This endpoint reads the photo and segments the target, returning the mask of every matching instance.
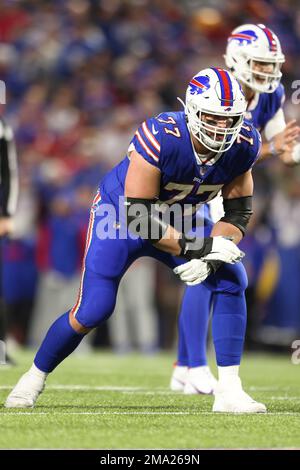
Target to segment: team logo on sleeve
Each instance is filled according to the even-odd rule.
[[[210,80],[208,76],[196,76],[190,81],[189,86],[189,91],[191,95],[201,94],[206,91],[210,88]]]

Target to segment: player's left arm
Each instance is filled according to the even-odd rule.
[[[223,187],[222,193],[225,216],[213,226],[211,237],[216,237],[218,236],[230,238],[236,245],[240,242],[245,232],[247,224],[252,213],[252,205],[253,183],[251,169],[237,177],[229,184]],[[209,255],[201,259],[194,259],[174,269],[174,272],[188,285],[193,286],[202,282],[211,274],[216,272],[222,264],[222,261],[214,259]]]
[[[284,87],[281,84],[276,90],[272,96],[276,111],[272,118],[267,123],[264,129],[264,137],[265,137],[258,162],[263,161],[274,156],[279,157],[285,164],[292,164],[299,163],[300,157],[300,151],[299,144],[296,143],[300,133],[300,128],[295,120],[292,120],[286,123],[283,108],[285,97]]]
[[[293,156],[294,149],[297,144],[297,139],[300,134],[300,128],[295,120],[292,120],[285,124],[284,114],[281,108],[272,119],[268,123],[265,129],[265,140],[262,145],[260,156],[258,161],[263,161],[273,156],[277,156],[285,163],[295,163]]]
[[[252,206],[253,184],[252,171],[248,169],[248,171],[237,177],[230,183],[223,187],[222,193],[224,209],[224,217],[213,226],[211,236],[220,236],[231,237],[234,243],[238,244],[244,236],[249,221],[252,214]]]

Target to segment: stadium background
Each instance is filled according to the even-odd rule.
[[[0,28],[0,78],[6,82],[7,102],[2,111],[15,130],[19,156],[21,193],[13,238],[3,243],[3,285],[9,313],[9,342],[36,347],[51,321],[75,302],[90,203],[101,176],[123,158],[135,127],[147,117],[169,109],[181,109],[176,96],[183,97],[186,85],[191,76],[206,66],[221,65],[227,37],[233,28],[245,22],[264,23],[279,35],[286,58],[283,70],[287,97],[285,107],[287,119],[294,118],[300,121],[300,108],[291,102],[292,83],[300,77],[300,10],[298,0],[244,0],[212,1],[141,0],[5,1],[1,3]],[[300,167],[289,168],[274,158],[255,167],[255,215],[243,247],[247,254],[245,262],[249,277],[248,302],[249,309],[248,348],[287,347],[300,335]],[[113,346],[120,353],[136,347],[148,354],[159,348],[168,349],[175,345],[177,315],[183,287],[168,270],[155,264],[139,262],[128,274],[119,299],[117,315],[108,327],[102,327],[91,339],[93,346]]]

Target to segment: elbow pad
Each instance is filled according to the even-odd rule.
[[[162,212],[157,209],[155,200],[137,198],[125,197],[125,202],[124,202],[126,213],[126,220],[127,226],[130,232],[148,241],[153,244],[158,242],[164,235],[169,225],[162,220]]]
[[[244,237],[246,229],[251,216],[253,214],[252,207],[252,196],[247,196],[245,197],[236,198],[230,199],[224,199],[223,201],[225,216],[219,220],[235,225],[242,233]]]

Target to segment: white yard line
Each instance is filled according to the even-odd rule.
[[[252,391],[272,391],[281,390],[285,390],[285,391],[289,389],[289,387],[284,387],[272,386],[274,387],[266,386],[249,386],[248,389]]]
[[[66,412],[64,411],[60,412],[56,411],[52,412],[37,412],[33,410],[32,411],[22,412],[10,412],[8,411],[0,412],[0,416],[5,415],[13,416],[26,415],[31,415],[35,416],[44,415],[52,416],[63,415],[84,415],[91,415],[93,416],[98,415],[103,416],[107,415],[111,416],[122,415],[184,415],[214,415],[214,416],[228,414],[224,413],[218,413],[206,411],[193,412],[177,411],[168,412],[148,411],[126,411],[122,412],[110,411],[97,412],[99,411],[91,412]],[[264,413],[256,414],[256,416],[300,416],[300,412],[268,412]],[[231,414],[231,416],[240,416],[246,413],[236,414]]]
[[[135,393],[133,392],[164,391],[169,390],[165,388],[149,388],[141,387],[119,386],[99,386],[77,385],[62,385],[47,385],[46,388],[48,390],[53,390],[76,391],[111,391],[130,392]],[[15,385],[1,385],[0,390],[7,390],[12,389]]]
[[[89,391],[120,392],[124,394],[132,395],[136,394],[143,395],[171,395],[173,396],[180,395],[180,393],[171,391],[167,388],[158,387],[156,388],[139,387],[123,386],[98,386],[80,385],[76,384],[66,385],[59,384],[55,385],[47,385],[46,390],[71,391]],[[272,400],[300,400],[300,396],[279,396],[273,395],[270,397],[266,397],[267,399]],[[277,388],[265,387],[249,387],[249,390],[265,392],[277,390]],[[11,390],[14,385],[1,385],[0,390]],[[281,389],[282,392],[285,389]]]
[[[282,400],[280,401],[291,400],[298,401],[300,400],[300,396],[272,396],[270,397],[266,397],[267,400]]]

